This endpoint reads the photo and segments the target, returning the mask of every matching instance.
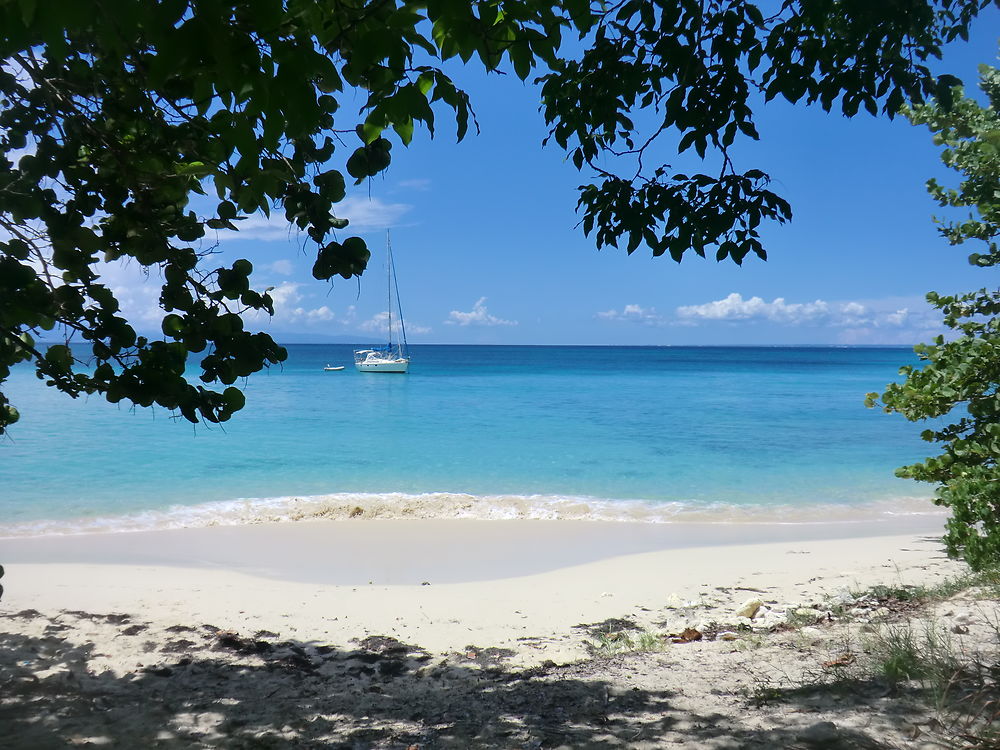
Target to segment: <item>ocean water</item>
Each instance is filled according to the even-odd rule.
[[[0,443],[0,534],[54,533],[99,528],[148,528],[355,515],[504,518],[526,517],[670,520],[845,520],[931,511],[929,487],[893,477],[893,468],[928,455],[917,425],[863,406],[865,392],[882,389],[914,355],[906,348],[785,348],[413,346],[409,375],[359,374],[351,365],[351,346],[290,345],[288,362],[246,381],[247,407],[224,426],[192,425],[162,409],[132,409],[93,398],[73,401],[48,389],[26,368],[16,370],[4,388],[23,416]],[[348,365],[342,372],[324,372],[326,363]]]

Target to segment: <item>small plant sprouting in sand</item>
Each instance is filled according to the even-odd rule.
[[[825,619],[823,616],[819,615],[812,611],[802,612],[794,610],[787,613],[785,623],[789,627],[796,629],[808,626],[813,626]]]
[[[670,642],[667,635],[644,630],[639,631],[615,631],[593,634],[593,640],[585,642],[587,649],[593,656],[609,656],[622,653],[641,652],[654,652],[666,650]]]
[[[936,693],[942,692],[949,684],[954,675],[962,669],[960,660],[949,634],[932,623],[927,622],[919,630],[909,623],[885,628],[872,639],[870,646],[873,659],[880,673],[891,683],[916,680]]]
[[[656,633],[649,631],[642,631],[635,635],[636,651],[659,651],[664,649],[668,643],[666,635]]]
[[[891,584],[889,585],[879,584],[871,587],[869,594],[877,600],[882,601],[911,602],[924,601],[929,599],[929,589],[922,585],[917,585]]]
[[[742,671],[747,675],[748,683],[743,689],[742,693],[749,703],[758,708],[774,705],[786,700],[795,689],[796,682],[779,664],[763,663],[757,663],[752,667],[743,667]]]
[[[746,690],[746,698],[754,707],[758,708],[773,705],[783,700],[786,691],[778,685],[767,675],[751,674],[752,685]]]

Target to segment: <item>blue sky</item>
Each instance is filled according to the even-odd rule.
[[[913,344],[938,332],[937,318],[922,299],[929,289],[955,293],[989,284],[987,273],[964,262],[969,250],[950,248],[938,237],[931,219],[936,209],[923,187],[930,175],[950,180],[925,129],[861,115],[853,120],[775,101],[757,111],[761,142],[740,144],[736,168],[760,168],[772,174],[774,190],[791,202],[795,217],[790,225],[766,227],[764,237],[770,260],[747,259],[743,267],[692,257],[679,264],[640,248],[631,256],[609,247],[599,251],[577,225],[576,186],[593,178],[575,170],[558,148],[540,146],[546,132],[538,106],[538,90],[512,77],[453,70],[470,93],[483,131],[457,144],[442,118],[436,140],[418,132],[408,150],[396,142],[389,172],[352,192],[337,214],[353,220],[346,233],[364,236],[374,253],[370,270],[361,281],[316,282],[310,273],[315,247],[277,222],[254,216],[239,235],[221,242],[221,262],[245,256],[255,264],[255,287],[275,286],[276,316],[260,326],[284,343],[333,337],[381,341],[385,307],[384,249],[386,228],[390,229],[410,343],[591,344],[599,345],[774,344]],[[996,64],[1000,14],[994,8],[976,22],[970,41],[949,47],[942,68],[972,84],[978,63]],[[125,273],[115,281],[125,309],[143,322],[153,323],[156,288],[139,284]],[[669,135],[662,143],[662,160],[679,164]]]

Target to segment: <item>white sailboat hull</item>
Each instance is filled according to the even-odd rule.
[[[409,359],[400,359],[402,360],[369,362],[356,362],[355,365],[358,371],[363,372],[405,373],[408,371]]]

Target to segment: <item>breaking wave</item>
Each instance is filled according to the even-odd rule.
[[[326,520],[349,522],[364,519],[549,520],[663,523],[780,523],[785,524],[870,522],[900,516],[945,515],[926,498],[905,497],[862,503],[784,505],[625,500],[549,495],[478,495],[439,492],[416,494],[394,493],[339,493],[326,495],[249,498],[101,517],[25,522],[0,527],[0,538],[132,531]]]

